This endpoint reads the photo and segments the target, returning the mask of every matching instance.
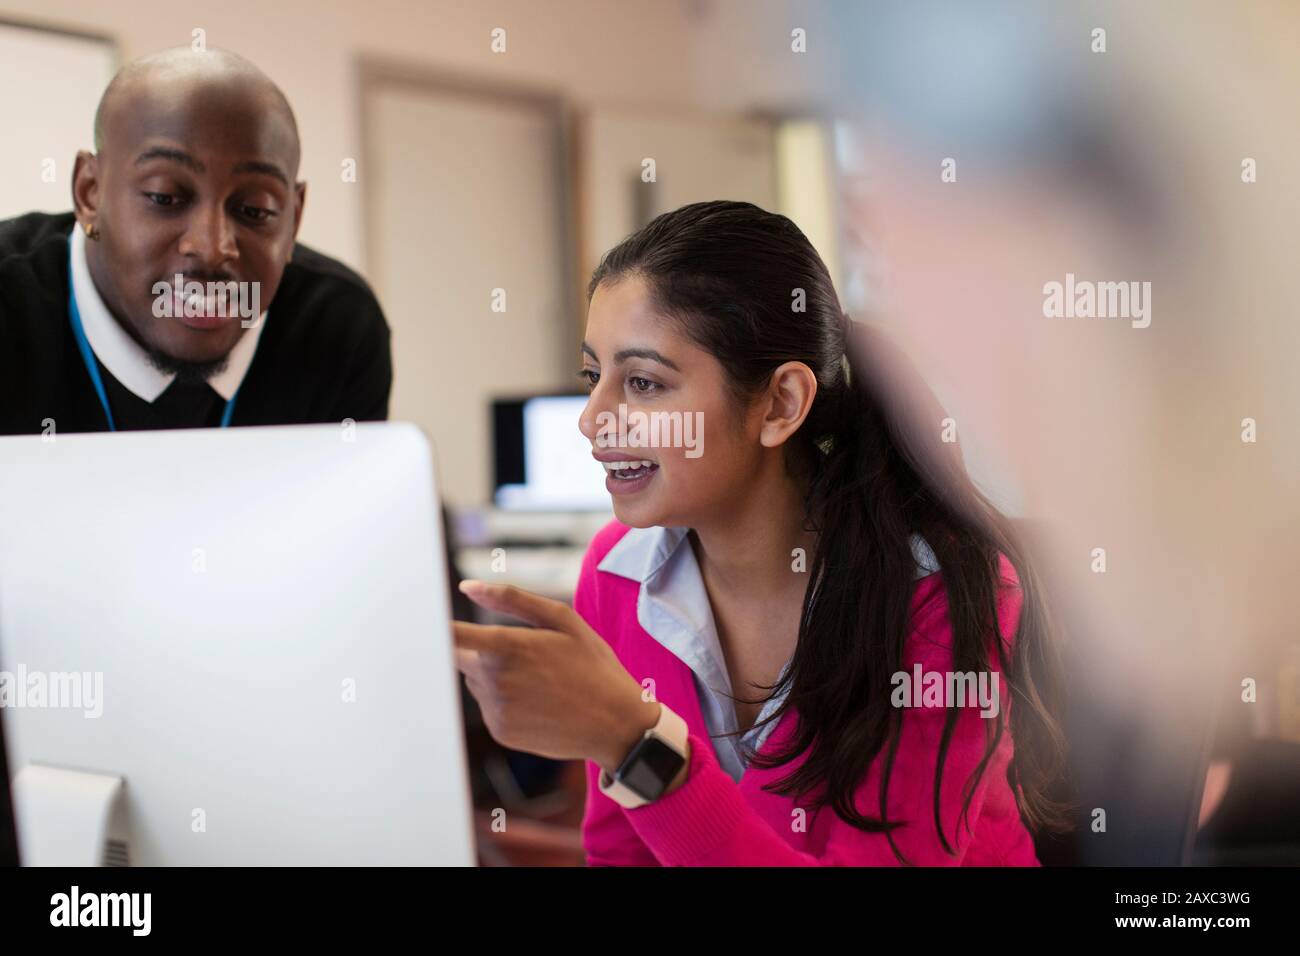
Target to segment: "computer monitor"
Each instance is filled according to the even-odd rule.
[[[588,400],[587,394],[563,394],[499,400],[493,402],[494,500],[499,508],[515,511],[608,511],[610,506],[604,471],[591,457],[591,442],[579,431],[579,418]]]
[[[13,817],[3,728],[4,722],[3,708],[0,708],[0,866],[9,867],[18,865],[18,857],[15,826]]]
[[[471,864],[475,861],[471,804],[449,612],[449,588],[430,447],[414,425],[339,425],[137,432],[0,438],[0,657],[12,696],[3,709],[22,861],[31,865],[75,859],[135,864]],[[91,832],[105,847],[86,847]]]

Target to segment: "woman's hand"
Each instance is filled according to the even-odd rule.
[[[642,699],[642,688],[625,669],[607,643],[568,605],[514,587],[466,580],[460,590],[481,607],[529,622],[536,627],[487,626],[454,621],[457,663],[494,739],[508,748],[556,759],[588,759],[612,774],[646,730],[656,725],[660,704]]]

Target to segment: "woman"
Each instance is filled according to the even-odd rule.
[[[745,203],[710,201],[664,214],[608,252],[592,277],[581,373],[592,394],[579,424],[605,469],[616,517],[589,545],[572,608],[510,587],[467,581],[461,589],[481,606],[528,621],[535,629],[456,624],[458,660],[493,736],[506,746],[555,758],[586,759],[589,785],[583,837],[589,864],[665,865],[1038,865],[1030,830],[1059,827],[1061,809],[1045,794],[1060,759],[1060,733],[1039,696],[1031,662],[1054,669],[1035,581],[1002,518],[970,484],[955,444],[942,441],[939,415],[919,429],[901,424],[901,363],[886,357],[887,345],[843,315],[825,265],[792,221]]]

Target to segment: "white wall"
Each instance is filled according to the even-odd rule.
[[[106,41],[9,26],[0,21],[0,115],[3,119],[5,148],[0,151],[0,220],[35,210],[57,212],[71,209],[70,178],[76,150],[90,145],[94,112],[100,92],[115,70],[113,46]]]
[[[365,267],[361,184],[341,182],[341,162],[363,155],[355,59],[361,54],[398,59],[471,78],[525,85],[561,94],[577,104],[610,103],[640,107],[745,108],[802,100],[801,83],[777,80],[754,53],[784,35],[756,27],[756,9],[780,9],[784,4],[679,0],[649,3],[626,0],[505,0],[489,4],[455,0],[298,0],[233,0],[217,5],[181,0],[135,0],[107,3],[96,0],[4,0],[0,17],[104,33],[116,38],[123,60],[190,42],[193,29],[204,29],[208,46],[225,47],[250,58],[281,85],[297,113],[304,149],[301,175],[310,184],[301,240],[358,267]],[[507,52],[491,53],[489,32],[499,25],[507,30]],[[721,57],[732,57],[726,84],[713,81]],[[89,147],[90,118],[86,116],[85,135]],[[765,34],[750,42],[756,29]]]
[[[556,111],[529,102],[405,84],[375,86],[367,97],[370,129],[374,130],[370,278],[384,299],[393,336],[394,379],[390,417],[418,423],[435,442],[444,498],[454,505],[478,505],[489,500],[491,452],[490,400],[554,389],[576,365],[576,349],[570,350],[572,324],[566,301],[568,277],[563,247],[555,240],[564,230]]]
[[[582,271],[590,275],[602,253],[644,223],[637,221],[638,207],[644,210],[648,218],[693,202],[717,199],[747,200],[770,209],[777,203],[776,126],[769,121],[722,114],[683,114],[632,108],[604,108],[593,110],[581,124],[581,160],[585,223]],[[653,159],[654,183],[642,181],[643,161]]]

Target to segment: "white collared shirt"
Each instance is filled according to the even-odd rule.
[[[153,403],[173,382],[176,373],[165,373],[153,365],[146,350],[135,341],[111,314],[93,281],[86,258],[85,234],[75,225],[70,235],[72,289],[86,338],[95,356],[122,385],[146,402]],[[227,402],[235,395],[253,359],[266,317],[263,311],[261,321],[244,332],[230,353],[224,371],[208,379],[208,384]]]
[[[639,626],[690,668],[694,675],[703,716],[721,766],[739,783],[746,766],[742,746],[759,752],[777,722],[762,723],[780,707],[788,690],[766,701],[750,730],[742,736],[718,736],[735,732],[738,728],[731,684],[703,579],[688,539],[689,528],[630,529],[603,558],[597,568],[641,583],[637,604]],[[913,534],[911,541],[917,580],[939,569],[933,552],[922,537]],[[788,660],[781,672],[782,678],[789,666]]]

